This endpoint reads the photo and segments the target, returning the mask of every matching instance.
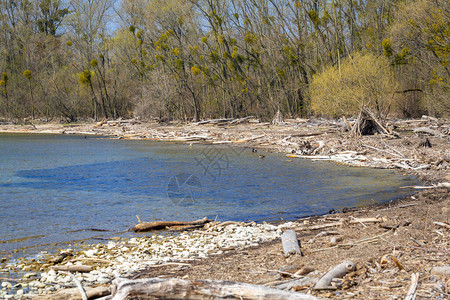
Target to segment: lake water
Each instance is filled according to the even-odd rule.
[[[397,198],[408,193],[399,186],[418,184],[416,178],[402,176],[389,170],[344,167],[331,163],[287,158],[282,154],[267,153],[261,150],[255,154],[249,149],[224,146],[175,144],[78,136],[0,134],[0,255],[7,255],[15,251],[31,254],[60,244],[83,240],[94,242],[114,236],[130,236],[135,234],[124,232],[137,223],[137,214],[142,221],[165,220],[192,220],[205,217],[221,220],[253,221],[288,219],[294,219],[302,216],[322,214],[334,209],[372,204]],[[267,155],[264,159],[259,159],[259,154]]]

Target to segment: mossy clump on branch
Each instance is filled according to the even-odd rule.
[[[32,73],[31,71],[27,69],[27,70],[24,71],[23,74],[27,79],[31,79]]]

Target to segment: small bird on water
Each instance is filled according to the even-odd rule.
[[[260,154],[259,157],[261,159],[265,158],[265,155]]]
[[[257,150],[254,148],[252,148],[252,153],[257,153]]]

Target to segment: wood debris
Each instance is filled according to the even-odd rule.
[[[212,221],[207,218],[206,216],[205,218],[193,221],[188,221],[184,222],[178,221],[164,221],[146,222],[140,223],[134,226],[134,227],[130,229],[135,232],[143,232],[147,231],[156,230],[166,229],[167,227],[180,226],[205,225],[203,224],[205,224]],[[196,228],[198,227],[194,227],[192,228]]]

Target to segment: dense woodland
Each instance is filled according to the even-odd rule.
[[[450,4],[445,0],[154,0],[0,0],[0,74],[0,117],[12,120],[39,119],[69,122],[78,120],[129,117],[192,120],[223,117],[232,118],[251,115],[268,120],[279,110],[286,116],[295,117],[315,114],[332,117],[351,116],[363,108],[369,108],[381,116],[413,117],[423,114],[447,117],[450,113],[450,67],[448,63],[450,51]]]

